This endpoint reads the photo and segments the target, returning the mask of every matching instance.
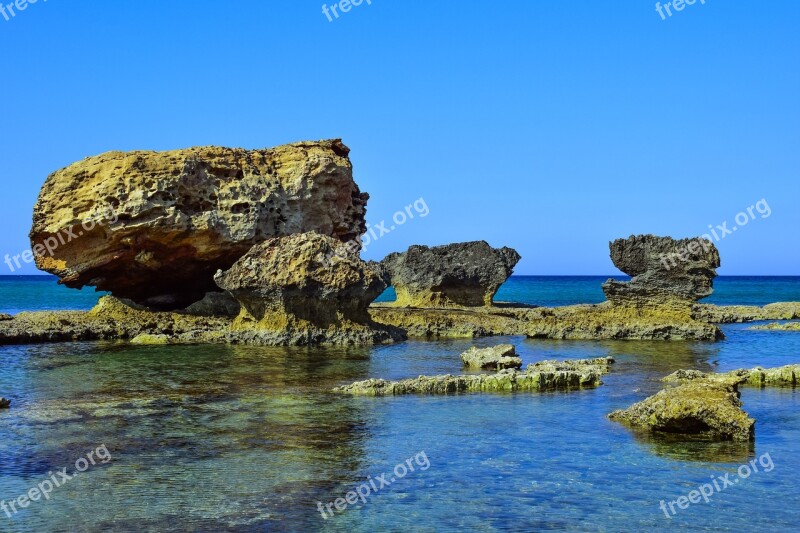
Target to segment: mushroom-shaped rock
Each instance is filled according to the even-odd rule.
[[[610,242],[611,258],[616,267],[633,278],[628,283],[610,279],[603,286],[604,293],[612,304],[640,307],[645,306],[690,306],[696,301],[713,293],[712,281],[720,264],[719,254],[713,243],[703,238],[676,240],[670,237],[659,237],[652,235],[640,235]]]
[[[413,245],[406,252],[390,254],[381,262],[386,278],[390,280],[397,294],[396,306],[413,307],[468,307],[491,306],[496,292],[511,274],[520,257],[516,251],[508,247],[494,249],[484,240],[433,247]]]

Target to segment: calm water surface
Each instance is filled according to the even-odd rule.
[[[362,349],[299,349],[227,346],[136,347],[120,343],[82,343],[0,347],[0,394],[14,400],[13,408],[0,413],[0,499],[13,500],[66,466],[73,473],[76,460],[104,444],[111,456],[109,463],[98,462],[50,494],[50,500],[34,502],[10,519],[0,512],[0,531],[348,531],[572,531],[709,530],[790,531],[800,528],[800,490],[796,481],[800,465],[800,399],[794,389],[743,389],[744,408],[757,420],[756,445],[670,443],[642,438],[605,418],[610,411],[630,405],[662,388],[657,379],[678,368],[725,370],[756,365],[772,366],[800,362],[800,333],[750,331],[748,325],[725,326],[726,340],[716,343],[595,342],[530,340],[520,337],[407,343]],[[462,372],[459,353],[472,345],[482,346],[513,342],[526,363],[544,359],[614,356],[618,361],[599,389],[571,393],[466,395],[446,397],[352,398],[330,393],[333,386],[370,377],[401,378],[426,374]],[[553,306],[587,300],[599,278],[514,278],[502,288],[501,299]],[[5,309],[90,307],[98,295],[77,293],[37,280],[0,281],[0,301]],[[769,453],[775,469],[759,472],[668,519],[658,507],[660,500],[672,500],[764,453]],[[776,300],[800,300],[799,279],[759,279],[719,281],[714,298],[726,303],[765,303]],[[329,503],[368,480],[377,478],[424,451],[430,468],[416,470],[326,521],[317,510],[317,502]]]

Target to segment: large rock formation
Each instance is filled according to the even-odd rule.
[[[652,235],[641,235],[617,240],[610,244],[611,260],[620,270],[633,277],[630,282],[622,282],[610,279],[602,287],[611,304],[636,307],[651,306],[664,307],[668,306],[689,307],[696,301],[712,294],[712,281],[720,264],[719,254],[712,242],[701,238],[676,240],[669,237],[659,237]]]
[[[342,241],[356,241],[365,229],[365,206],[368,198],[353,181],[348,148],[339,140],[304,142],[260,150],[203,147],[164,152],[140,151],[107,153],[80,161],[49,175],[36,202],[30,236],[38,268],[60,276],[62,284],[75,288],[90,286],[156,309],[179,309],[203,298],[206,292],[218,290],[212,278],[217,269],[227,269],[254,245],[269,238],[314,230]]]
[[[232,328],[236,330],[247,330],[292,338],[287,344],[346,344],[349,338],[355,344],[393,340],[388,329],[373,323],[368,311],[369,304],[387,287],[381,276],[351,251],[348,245],[333,238],[315,233],[303,233],[268,240],[256,245],[227,271],[219,271],[215,277],[216,283],[240,302],[242,309]]]
[[[389,254],[381,263],[385,275],[397,293],[396,306],[419,307],[466,307],[491,306],[494,294],[511,274],[520,257],[516,251],[510,248],[493,249],[483,240],[435,247],[412,245],[406,252]]]
[[[627,409],[615,411],[608,415],[610,419],[650,433],[680,435],[694,439],[748,441],[754,440],[755,421],[742,410],[737,386],[743,379],[735,376],[722,379],[692,379],[678,386],[665,389],[650,397],[633,405]]]

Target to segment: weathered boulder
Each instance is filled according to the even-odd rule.
[[[520,257],[516,251],[508,247],[494,249],[484,240],[433,247],[414,245],[405,252],[389,254],[381,263],[385,275],[397,293],[396,306],[417,307],[468,307],[491,306],[496,292],[511,274]]]
[[[36,202],[30,236],[38,268],[59,276],[61,283],[77,289],[87,285],[156,309],[179,309],[198,301],[209,291],[217,291],[212,275],[219,269],[227,269],[257,243],[273,237],[311,231],[329,235],[341,241],[357,241],[365,229],[365,208],[368,197],[353,181],[349,150],[339,139],[315,142],[303,142],[260,150],[202,147],[164,152],[143,151],[107,153],[80,161],[49,175]]]
[[[755,422],[741,408],[737,386],[741,378],[734,377],[729,379],[691,379],[678,386],[668,388],[624,410],[613,411],[609,416],[610,419],[654,434],[672,434],[683,435],[689,438],[715,441],[719,440],[754,441],[754,430]]]
[[[608,371],[613,359],[604,359],[561,361],[546,361],[529,366],[524,372],[514,369],[504,369],[494,374],[422,376],[415,378],[398,381],[391,381],[380,379],[370,379],[335,388],[334,392],[356,395],[378,396],[414,394],[449,394],[465,392],[509,392],[524,391],[529,392],[558,391],[567,391],[598,387],[602,383],[600,377]]]
[[[482,348],[472,347],[461,354],[461,359],[467,367],[476,369],[499,370],[509,368],[521,368],[522,364],[522,359],[516,356],[515,347],[510,344],[503,344],[494,347]]]
[[[393,340],[389,330],[372,322],[368,309],[369,305],[386,287],[382,277],[352,252],[348,245],[334,238],[314,233],[303,233],[268,240],[256,245],[227,271],[219,271],[215,276],[216,283],[238,300],[243,308],[233,324],[233,329],[273,332],[290,335],[298,335],[298,344],[307,344],[300,339],[336,338],[333,343],[341,344],[339,336],[351,336],[355,343]]]
[[[676,240],[669,237],[659,237],[652,235],[640,235],[610,242],[611,258],[616,267],[633,278],[626,283],[610,279],[602,286],[605,295],[612,304],[636,307],[653,306],[664,307],[668,306],[689,307],[696,301],[713,293],[712,281],[720,264],[719,254],[715,246],[708,240],[701,238]]]

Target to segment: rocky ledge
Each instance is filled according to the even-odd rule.
[[[598,305],[579,305],[551,308],[516,307],[512,304],[503,304],[489,308],[439,309],[398,308],[390,304],[373,304],[370,309],[372,317],[376,322],[401,328],[411,337],[423,338],[468,337],[525,335],[531,338],[547,339],[598,340],[718,340],[724,337],[721,331],[716,325],[692,319],[686,312],[652,307],[638,308],[618,306],[606,302]]]
[[[720,306],[708,304],[695,304],[692,310],[692,317],[696,320],[711,323],[719,324],[774,320],[787,320],[800,319],[800,302],[780,302],[759,306]],[[758,328],[762,329],[773,329],[771,328]]]
[[[635,429],[657,435],[677,435],[692,439],[716,441],[753,441],[755,433],[755,421],[743,411],[737,386],[740,378],[727,379],[695,379],[663,390],[652,396],[625,409],[612,412],[609,416],[611,420],[625,424]]]
[[[494,374],[422,376],[415,378],[398,381],[391,381],[380,379],[371,379],[336,388],[335,392],[357,395],[372,396],[383,396],[413,394],[449,394],[471,392],[518,392],[569,391],[597,387],[602,383],[600,377],[608,372],[613,358],[601,358],[600,359],[561,361],[545,361],[529,365],[526,370],[504,369]]]

